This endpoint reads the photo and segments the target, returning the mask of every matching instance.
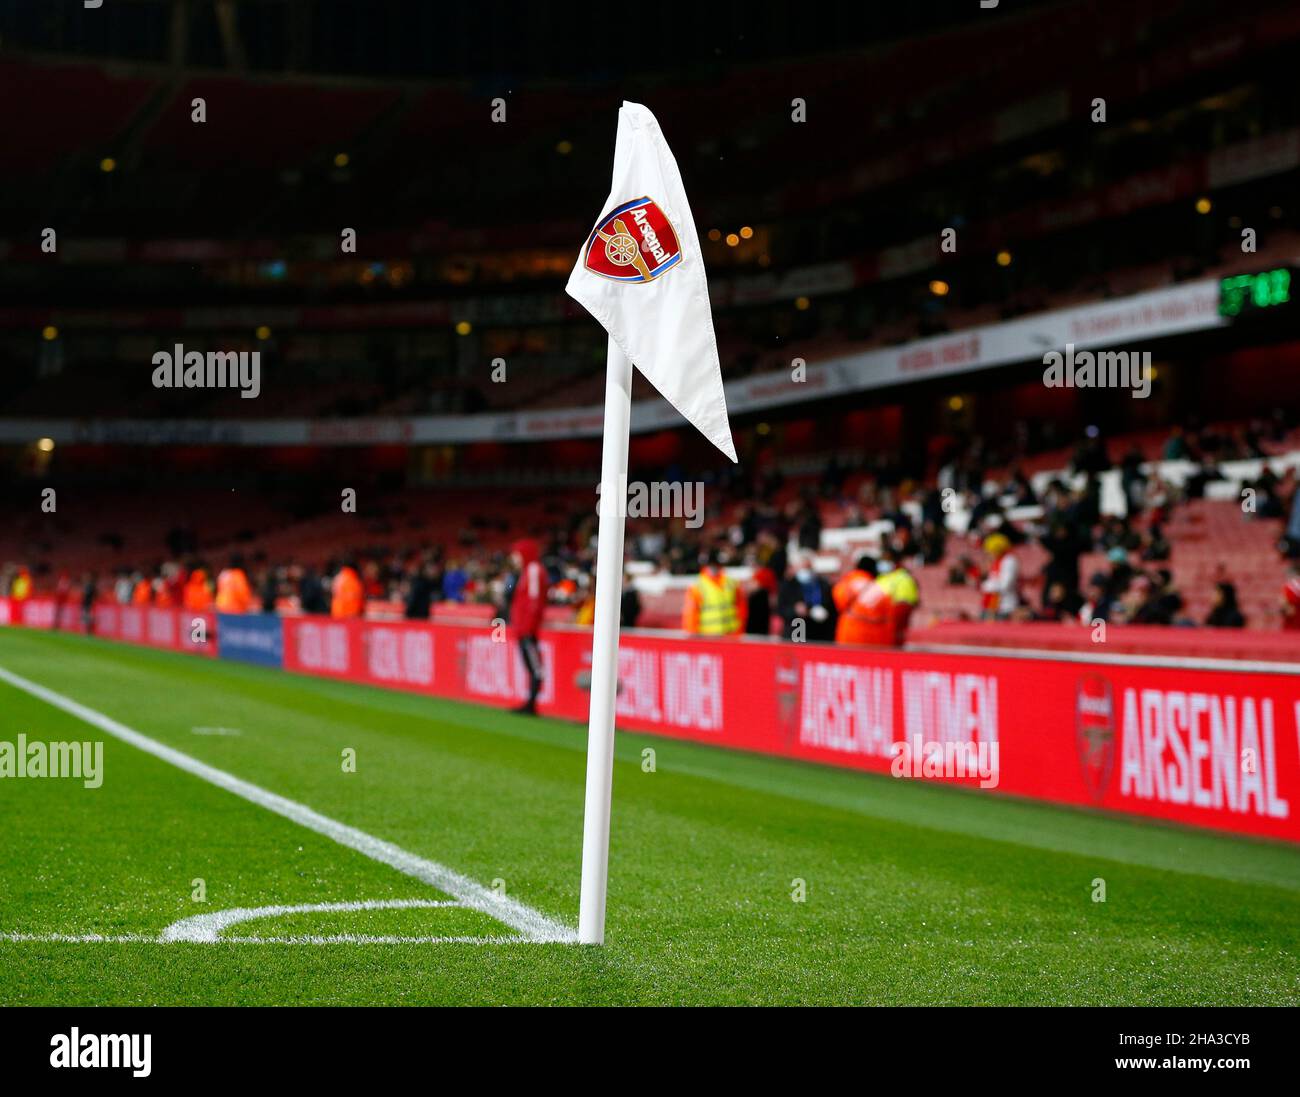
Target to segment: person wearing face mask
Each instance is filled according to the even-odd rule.
[[[877,585],[890,599],[890,628],[889,641],[896,647],[904,644],[911,617],[919,601],[919,590],[917,582],[904,565],[902,554],[892,545],[886,545],[882,551],[878,567]]]
[[[682,624],[683,630],[692,635],[705,636],[726,636],[740,634],[745,627],[746,605],[739,587],[722,569],[719,554],[716,550],[709,552],[698,578],[687,591]]]
[[[783,636],[787,639],[796,639],[800,636],[807,641],[833,642],[835,637],[837,614],[830,584],[813,571],[813,558],[809,553],[798,557],[794,573],[781,584],[778,593],[777,608],[783,622]]]

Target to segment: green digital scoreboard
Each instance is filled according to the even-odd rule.
[[[1218,313],[1228,319],[1252,313],[1274,313],[1291,302],[1293,267],[1280,267],[1269,270],[1220,278]]]

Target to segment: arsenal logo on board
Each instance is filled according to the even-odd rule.
[[[1076,727],[1076,747],[1084,781],[1094,801],[1100,801],[1106,793],[1113,768],[1115,744],[1115,718],[1113,692],[1109,681],[1100,675],[1088,674],[1080,679],[1077,690]]]
[[[677,234],[663,212],[650,197],[642,197],[620,205],[602,218],[588,240],[584,261],[586,268],[599,275],[621,282],[642,283],[650,282],[681,261],[682,256]]]
[[[782,729],[786,748],[792,748],[799,739],[800,722],[801,677],[799,664],[791,659],[781,661],[776,670],[776,681],[778,717]]]

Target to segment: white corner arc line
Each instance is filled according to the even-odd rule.
[[[379,900],[273,905],[250,908],[230,908],[191,916],[177,921],[168,926],[158,938],[161,943],[180,941],[207,943],[217,943],[223,930],[245,922],[294,914],[447,908],[459,908],[462,904],[454,900],[416,900]]]
[[[421,881],[457,899],[465,907],[485,914],[537,943],[577,943],[577,932],[507,895],[496,892],[450,868],[407,851],[398,846],[323,815],[302,804],[248,782],[153,739],[97,711],[0,667],[0,680],[198,778],[301,825],[363,855]]]

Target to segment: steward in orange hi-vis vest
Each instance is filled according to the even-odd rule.
[[[877,566],[875,560],[867,555],[859,558],[854,569],[845,574],[834,586],[832,596],[839,614],[835,638],[837,643],[877,645],[893,645],[894,635],[890,597],[876,582]]]
[[[364,608],[364,592],[361,579],[354,566],[350,562],[343,565],[333,579],[331,591],[331,616],[337,618],[360,617]]]
[[[220,572],[217,579],[217,589],[215,603],[216,608],[219,612],[243,614],[249,611],[253,601],[251,589],[241,558],[235,556],[229,566]]]
[[[207,572],[202,568],[196,568],[190,575],[183,590],[182,603],[185,609],[194,612],[205,612],[212,606],[212,594],[208,584]]]

